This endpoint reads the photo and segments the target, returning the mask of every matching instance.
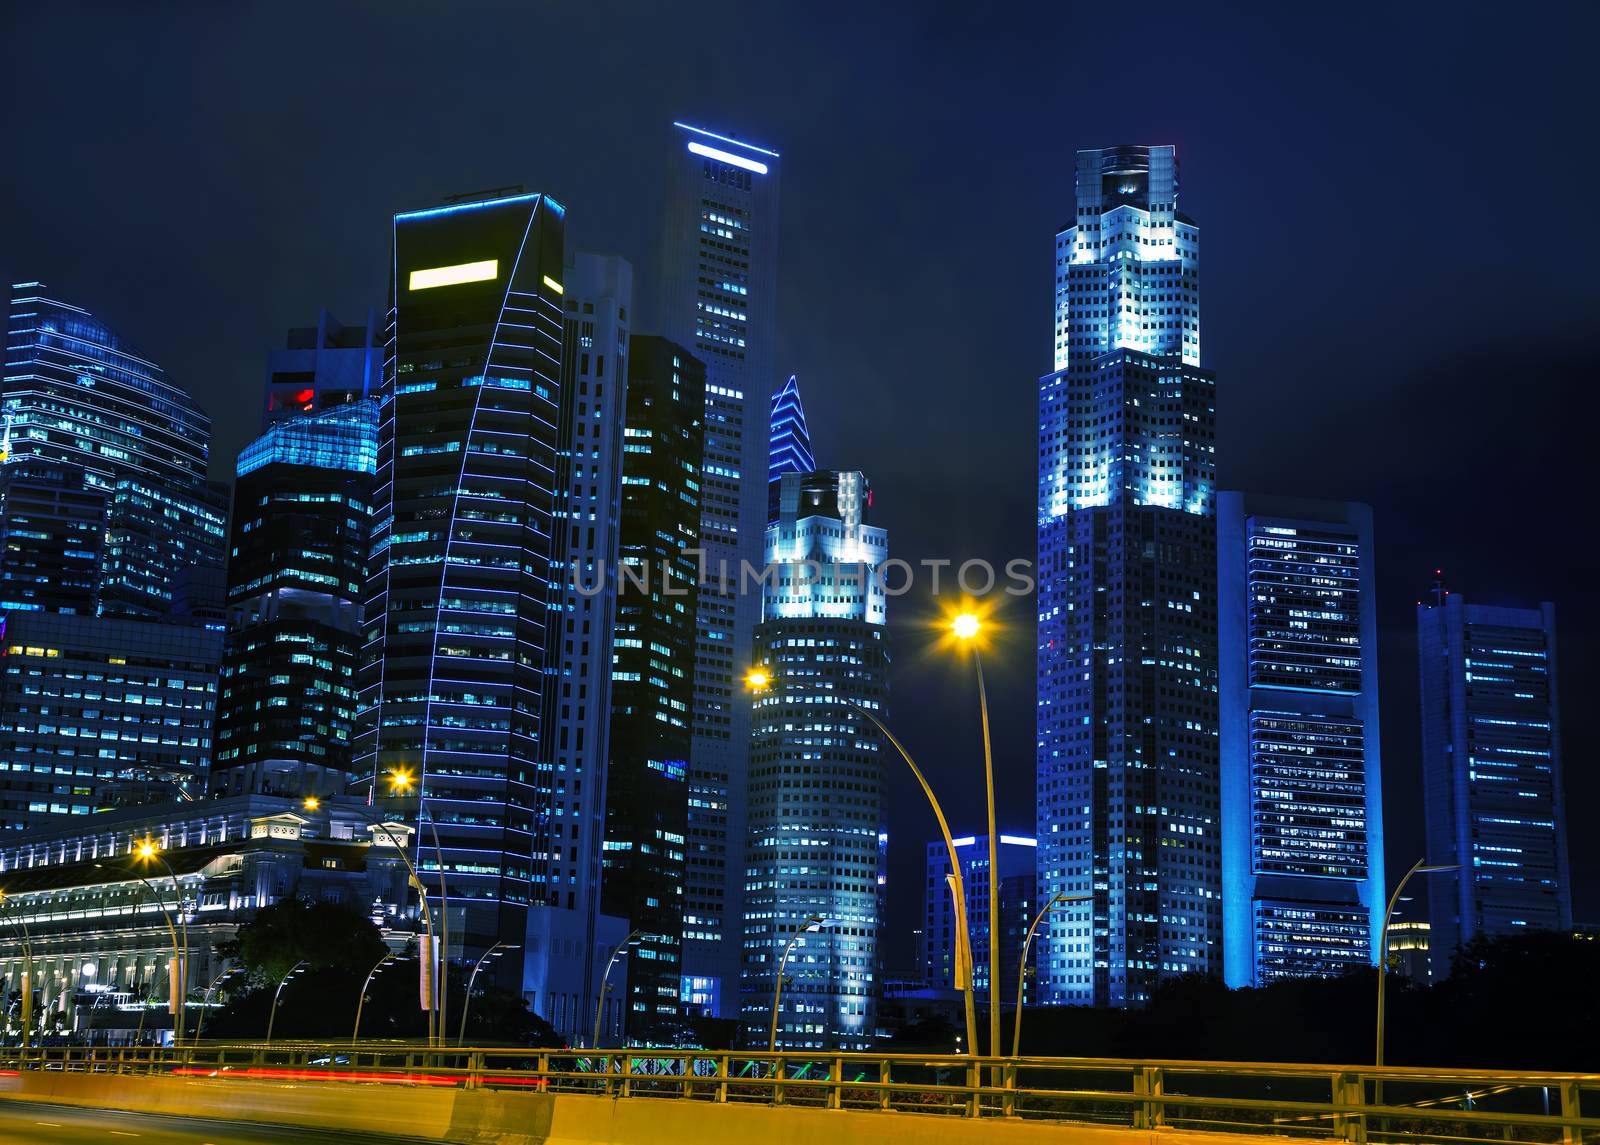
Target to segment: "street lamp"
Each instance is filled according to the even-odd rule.
[[[946,876],[952,892],[957,924],[957,964],[955,970],[955,987],[964,992],[965,1042],[968,1053],[974,1053],[976,1045],[976,1024],[972,980],[972,958],[969,925],[960,858],[943,811],[930,785],[903,745],[874,714],[858,704],[847,701],[848,705],[874,725],[905,761],[922,788],[937,819],[947,851],[952,873]]]
[[[403,843],[395,847],[408,872],[408,886],[417,889],[419,905],[427,935],[427,954],[419,959],[419,981],[428,985],[431,991],[427,1006],[428,1022],[428,1043],[430,1047],[443,1041],[438,999],[442,998],[442,991],[433,982],[441,949],[435,937],[432,913],[428,906],[426,888]],[[360,807],[351,806],[343,809],[354,811],[387,840],[393,841],[393,833],[387,830],[390,823]],[[393,795],[407,790],[416,782],[410,773],[401,769],[392,769],[387,777]],[[441,893],[444,886],[444,870],[435,827],[434,832],[436,859],[440,869]],[[321,800],[314,796],[303,799],[302,805],[306,810],[315,811],[321,808]],[[441,926],[448,925],[441,908]]]
[[[207,987],[202,1000],[202,1008],[197,1023],[194,1041],[200,1043],[204,1022],[212,995],[224,978],[239,971],[238,967],[229,967],[225,964],[223,969],[218,973]]]
[[[601,1026],[604,1002],[608,988],[608,978],[613,966],[629,945],[645,936],[645,931],[634,930],[613,950],[603,973],[597,1006],[594,1038],[591,1044],[591,1049],[600,1049]]]
[[[351,1042],[352,1047],[356,1045],[359,1037],[359,1031],[366,993],[373,979],[386,964],[398,957],[392,952],[386,951],[383,955],[373,966],[366,977],[359,993]]]
[[[778,969],[775,985],[769,1046],[769,1053],[775,1053],[783,978],[787,960],[795,944],[803,933],[819,931],[827,922],[826,918],[817,914],[811,914],[795,931],[786,944]]]
[[[913,773],[928,800],[940,827],[953,874],[947,877],[951,887],[958,927],[957,944],[956,988],[964,993],[966,1042],[969,1049],[975,1045],[976,1022],[971,982],[971,949],[963,881],[960,874],[961,864],[946,817],[929,783],[905,748],[880,719],[860,704],[846,700],[841,702],[869,721],[897,751]],[[754,668],[746,676],[746,683],[754,691],[763,690],[773,682],[771,676],[764,669]]]
[[[477,960],[469,977],[463,1004],[458,1041],[458,1046],[463,1046],[469,1008],[476,977],[487,960],[492,957],[498,958],[507,951],[520,949],[520,944],[507,944],[497,941]]]
[[[991,1055],[998,1055],[1000,1035],[999,964],[999,944],[995,936],[995,922],[999,907],[999,888],[994,777],[989,717],[980,651],[976,639],[982,626],[978,615],[964,611],[952,619],[951,628],[958,642],[971,645],[977,681],[980,704],[986,790],[988,841],[988,911],[989,1049]]]
[[[147,839],[139,844],[134,851],[136,858],[159,861],[172,879],[177,913],[176,922],[156,888],[143,874],[131,868],[117,864],[94,863],[95,868],[129,874],[147,889],[161,911],[173,946],[172,971],[169,975],[169,1010],[174,1016],[174,1046],[181,1045],[184,1036],[187,983],[188,933],[183,911],[182,894],[179,882],[169,863],[162,857],[154,843]],[[181,942],[178,934],[181,927],[182,933]]]
[[[1379,938],[1379,968],[1377,999],[1375,1065],[1381,1069],[1384,1064],[1385,1040],[1385,988],[1388,971],[1387,958],[1387,937],[1391,917],[1410,878],[1415,875],[1460,870],[1459,865],[1426,865],[1426,860],[1419,858],[1398,884],[1389,900]],[[1381,1094],[1382,1082],[1380,1078],[1376,1083],[1377,1093]]]
[[[1093,896],[1089,894],[1070,895],[1058,894],[1051,898],[1038,913],[1026,933],[1020,957],[1013,1037],[1012,1058],[1020,1055],[1020,1032],[1024,1008],[1023,1004],[1026,972],[1029,952],[1036,929],[1052,909],[1068,903],[1092,900]]]
[[[269,1023],[266,1036],[266,1044],[270,1045],[273,1035],[276,1014],[282,993],[289,980],[309,964],[307,960],[302,959],[293,965],[280,982],[275,992],[269,1016]]]

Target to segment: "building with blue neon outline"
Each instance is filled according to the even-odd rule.
[[[1225,492],[1217,500],[1224,975],[1229,986],[1262,986],[1285,977],[1333,976],[1376,963],[1385,897],[1375,581],[1371,509],[1366,505]]]
[[[552,811],[551,777],[541,743],[563,330],[562,295],[564,208],[541,194],[483,197],[394,217],[390,305],[386,325],[370,562],[365,604],[355,771],[387,794],[386,774],[406,773],[415,783],[396,809],[431,822],[416,834],[417,863],[431,902],[448,901],[450,957],[476,958],[494,942],[525,943],[529,903],[547,899],[547,870],[534,851]],[[498,972],[511,987],[522,959],[504,959]]]
[[[1461,871],[1429,874],[1430,950],[1434,980],[1448,977],[1457,948],[1477,937],[1515,934],[1537,929],[1566,930],[1573,925],[1560,733],[1555,609],[1548,601],[1535,609],[1472,604],[1453,592],[1417,610],[1421,693],[1424,806],[1430,864],[1459,865]]]
[[[1046,1004],[1137,1005],[1162,978],[1220,969],[1222,928],[1217,745],[1215,486],[1215,379],[1200,367],[1198,227],[1178,209],[1178,169],[1173,147],[1125,146],[1077,153],[1075,220],[1055,236],[1055,370],[1039,381],[1036,783],[1039,896],[1088,895],[1092,899],[1052,913],[1043,930],[1038,997]]]
[[[768,422],[768,523],[777,518],[780,480],[784,472],[809,473],[816,469],[805,413],[796,377],[792,374],[786,382],[772,397]]]

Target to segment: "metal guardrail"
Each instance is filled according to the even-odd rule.
[[[919,1113],[964,1118],[1022,1118],[1150,1129],[1170,1128],[1356,1142],[1512,1142],[1600,1145],[1600,1075],[1254,1063],[1024,1057],[995,1059],[932,1055],[674,1050],[434,1049],[404,1044],[211,1043],[179,1048],[54,1047],[0,1057],[8,1071],[61,1071],[229,1079],[243,1083],[281,1081],[527,1090],[638,1099],[665,1099]]]

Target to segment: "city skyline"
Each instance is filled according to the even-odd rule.
[[[914,479],[908,479],[909,463],[903,458],[893,459],[887,472],[876,460],[876,456],[864,456],[860,447],[867,433],[883,434],[903,412],[893,406],[886,407],[887,395],[900,395],[896,400],[899,404],[908,401],[911,391],[904,379],[882,387],[884,394],[858,389],[852,392],[839,376],[840,370],[827,368],[837,363],[816,356],[815,352],[810,352],[813,364],[795,360],[801,356],[791,354],[787,360],[781,355],[775,371],[785,377],[791,372],[799,372],[805,381],[808,412],[819,441],[827,441],[830,447],[820,459],[825,464],[861,465],[873,471],[875,487],[883,504],[882,513],[896,539],[896,550],[911,553],[940,551],[928,544],[930,529],[919,513],[906,507],[908,500],[924,495]],[[1562,579],[1563,575],[1552,566],[1523,574],[1526,579],[1519,580],[1496,573],[1490,556],[1473,551],[1470,559],[1452,560],[1448,555],[1453,542],[1447,538],[1444,526],[1434,526],[1433,536],[1441,538],[1430,547],[1425,541],[1408,540],[1404,542],[1414,557],[1408,562],[1398,558],[1393,548],[1380,553],[1379,574],[1387,583],[1380,592],[1379,609],[1392,618],[1397,608],[1403,613],[1408,610],[1414,597],[1422,595],[1435,563],[1445,563],[1447,580],[1470,590],[1471,598],[1476,601],[1493,592],[1503,593],[1508,601],[1531,602],[1552,597],[1561,603],[1567,581]],[[1386,496],[1382,488],[1374,495],[1374,479],[1368,477],[1342,485],[1336,470],[1317,472],[1312,462],[1308,460],[1298,473],[1292,470],[1271,480],[1270,487],[1289,493],[1308,493],[1345,498],[1358,498],[1372,501],[1376,512],[1376,530],[1380,545],[1403,543],[1386,541],[1388,537],[1401,535],[1418,518],[1414,515],[1408,518],[1405,506],[1411,504],[1415,514],[1416,496],[1405,491],[1407,486],[1422,480],[1420,475],[1406,477],[1408,471],[1401,468],[1400,493]],[[1242,388],[1246,385],[1235,366],[1235,360],[1240,356],[1238,328],[1242,320],[1238,312],[1251,312],[1253,307],[1266,306],[1250,291],[1242,288],[1238,271],[1232,272],[1232,279],[1225,271],[1221,287],[1217,283],[1214,271],[1209,269],[1206,280],[1207,332],[1207,359],[1225,373],[1236,395],[1248,392]],[[64,294],[82,301],[91,310],[106,317],[114,326],[136,336],[136,341],[145,344],[153,337],[160,341],[179,337],[168,328],[166,320],[141,323],[137,316],[127,315],[128,306],[117,312],[114,301],[109,304],[105,297],[97,295],[93,278],[65,274],[38,258],[30,258],[26,266],[16,264],[18,247],[15,243],[6,254],[7,268],[15,276],[37,275],[54,284],[58,283],[65,287]],[[1415,703],[1402,700],[1389,701],[1392,695],[1405,696],[1409,691],[1414,697],[1414,683],[1409,682],[1416,674],[1406,663],[1407,652],[1402,641],[1397,641],[1389,624],[1383,634],[1385,697],[1385,738],[1391,744],[1399,744],[1402,749],[1415,743]],[[1097,147],[1124,140],[1135,143],[1159,143],[1168,141],[1155,125],[1131,125],[1119,130],[1109,130],[1085,125],[1072,128],[1072,139],[1053,142],[1050,148],[1055,163],[1056,185],[1051,196],[1059,218],[1047,217],[1041,220],[1036,211],[1030,221],[1030,228],[1037,233],[1041,221],[1046,229],[1053,228],[1064,219],[1068,195],[1059,177],[1063,170],[1071,170],[1068,158],[1074,147]],[[960,791],[969,756],[976,750],[976,735],[972,719],[946,717],[936,719],[929,730],[915,730],[908,734],[914,751],[925,742],[933,757],[931,766],[947,777],[952,791]],[[360,306],[374,304],[370,298],[362,299],[353,284],[353,276],[345,276],[341,281],[324,284],[315,273],[306,273],[298,268],[285,267],[276,273],[291,275],[292,283],[276,287],[272,304],[258,308],[264,312],[274,307],[291,306],[299,317],[310,306],[319,304],[325,297],[337,304],[332,307],[336,312],[355,313]],[[1209,235],[1213,233],[1219,218],[1226,220],[1228,215],[1219,216],[1214,201],[1224,196],[1223,187],[1202,191],[1205,181],[1231,186],[1235,181],[1224,168],[1228,152],[1222,149],[1214,149],[1208,153],[1204,147],[1184,139],[1179,142],[1181,156],[1189,165],[1185,170],[1187,185],[1196,189],[1196,194],[1203,196],[1204,206],[1195,208],[1195,213],[1207,226]],[[718,130],[725,130],[731,135],[747,134],[752,138],[771,141],[774,147],[789,156],[795,154],[798,144],[794,139],[794,133],[763,123],[761,115],[753,109],[737,113],[721,112],[713,102],[702,96],[699,101],[685,100],[697,106],[687,107],[679,117],[695,122],[703,122]],[[1001,758],[1013,760],[1009,773],[1002,771],[1002,827],[1032,833],[1025,804],[1025,795],[1018,795],[1018,787],[1026,791],[1029,786],[1025,771],[1014,761],[1026,757],[1025,742],[1019,752],[1019,745],[1026,737],[1014,737],[1008,747],[1003,730],[1000,734]],[[1010,534],[997,534],[996,528],[977,519],[972,495],[960,492],[960,481],[953,481],[949,487],[956,490],[954,497],[945,500],[946,505],[955,508],[954,517],[962,526],[971,525],[970,531],[958,535],[975,538],[969,544],[977,546],[991,544],[996,552],[1027,551],[1025,547],[1010,549],[1005,547]],[[1397,805],[1394,813],[1403,817],[1400,830],[1394,833],[1403,839],[1409,834],[1408,847],[1393,854],[1391,861],[1391,884],[1395,865],[1403,870],[1413,858],[1421,854],[1420,799],[1413,795],[1409,800],[1403,798]],[[941,694],[939,681],[921,682],[916,677],[938,675],[920,662],[914,650],[903,643],[896,645],[904,650],[897,664],[897,690],[903,684],[915,695],[936,696]],[[1027,691],[1025,680],[1028,673],[1022,666],[1025,659],[1027,639],[1014,641],[1006,656],[1013,661],[1009,669],[997,663],[995,670],[1003,679],[995,685],[996,703],[1006,703],[1005,692]],[[912,815],[920,815],[920,809],[914,809],[912,814],[897,822],[891,822],[891,845],[899,855],[909,851],[914,856],[927,834],[925,821]],[[995,404],[1010,407],[1008,418],[1017,419],[1017,409],[1027,409],[1029,402],[1024,392],[1027,378],[1040,372],[1046,363],[1019,374],[1013,374],[1009,369],[1003,372],[1011,389],[999,391],[1008,395],[1003,400],[989,399]],[[928,421],[961,421],[966,410],[946,391],[932,400],[924,399],[924,403],[931,406],[931,412],[924,412]],[[1588,620],[1578,614],[1580,609],[1566,608],[1561,611],[1563,625],[1575,624],[1580,626],[1576,638],[1563,631],[1563,644],[1570,656],[1585,645]],[[429,188],[432,193],[424,197],[410,196],[404,205],[412,206],[436,200],[440,192],[478,185],[470,180],[456,179],[438,172],[433,177],[439,186]],[[953,453],[942,451],[940,456],[953,459],[946,462],[946,467],[964,474],[983,474],[991,459],[985,460],[981,452],[971,460],[955,461]],[[1292,346],[1280,346],[1275,361],[1283,363],[1291,378],[1302,368],[1309,370],[1298,351]],[[1278,446],[1281,452],[1261,454],[1250,463],[1249,471],[1262,472],[1282,463],[1291,451],[1288,446]],[[1022,263],[1030,290],[1037,291],[1047,276],[1047,271],[1038,265],[1031,254]],[[1219,485],[1227,488],[1238,487],[1257,488],[1268,487],[1270,483],[1256,478],[1248,482],[1238,479],[1238,473],[1230,474],[1225,467],[1219,479]],[[793,345],[801,344],[806,335],[804,319],[787,316],[779,320],[786,326],[793,328],[784,337]],[[905,624],[907,633],[915,637],[916,625],[922,618],[915,607],[909,606],[897,610],[896,620]],[[152,351],[152,356],[168,366],[169,374],[184,383],[202,372],[192,370],[181,373],[173,364],[173,356]],[[608,249],[617,244],[601,241],[606,238],[598,224],[584,224],[588,229],[583,240],[586,245]],[[1024,609],[1011,608],[1005,618],[1016,632],[1025,634],[1029,626]],[[536,173],[527,174],[519,170],[495,178],[496,184],[514,179],[532,186],[543,186]],[[805,314],[805,303],[819,293],[813,290],[794,297],[795,292],[785,286],[784,293],[801,315]],[[227,400],[225,392],[219,390],[214,397],[196,395],[218,415]],[[1361,424],[1354,414],[1344,414],[1334,411],[1329,414],[1336,426],[1347,428],[1353,424],[1359,428]],[[1384,753],[1391,771],[1400,765],[1396,761],[1414,757],[1414,752],[1388,750]],[[1229,411],[1226,407],[1220,418],[1219,434],[1244,435],[1245,429],[1229,429]],[[1403,790],[1407,787],[1418,788],[1419,784],[1410,771],[1402,771],[1395,786]],[[384,204],[377,210],[369,203],[363,213],[377,219],[376,229],[381,230],[384,211],[392,204]],[[220,447],[214,450],[214,467],[231,462],[231,448]],[[270,343],[237,347],[233,352],[243,356],[259,355],[262,346]],[[1244,249],[1235,247],[1228,261],[1244,263],[1254,248]],[[1236,396],[1227,400],[1235,411],[1246,409],[1254,399]],[[1232,338],[1226,333],[1213,339],[1212,331],[1217,323],[1233,324]],[[1579,917],[1593,917],[1596,905],[1591,898],[1586,907],[1580,897]],[[558,199],[579,202],[582,196],[552,188]],[[979,490],[991,490],[994,477],[982,476],[976,484]],[[670,108],[668,115],[657,114],[652,121],[652,130],[660,133],[662,120],[671,116]],[[981,829],[981,825],[974,820],[956,824],[957,830]],[[1573,806],[1582,805],[1582,787],[1577,787],[1570,797]],[[1016,491],[1008,487],[1004,494],[998,494],[1004,504],[1016,499]],[[645,242],[637,248],[643,263],[648,263],[649,242]],[[1593,872],[1594,858],[1578,855],[1575,859]],[[1419,413],[1427,409],[1431,403],[1420,393],[1416,399]],[[1384,441],[1384,432],[1381,428],[1366,436],[1366,440]],[[1581,741],[1577,744],[1568,743],[1568,756],[1576,758],[1579,754]],[[654,205],[641,203],[637,209],[641,215],[650,214]],[[861,397],[860,408],[849,406],[847,395]],[[1014,257],[1009,240],[1003,244],[997,240],[996,244],[1009,252],[1007,257]],[[1593,783],[1586,776],[1575,776],[1569,783]],[[813,139],[808,150],[817,151],[823,140]],[[1257,410],[1275,408],[1269,403],[1255,402]],[[1029,333],[1025,323],[1016,323],[1021,336]],[[1446,555],[1436,561],[1429,552],[1442,550]],[[944,741],[965,745],[959,750],[944,746]],[[981,297],[982,287],[977,285],[969,297]],[[1447,410],[1436,415],[1448,421],[1453,415]],[[1583,735],[1584,731],[1568,728],[1568,736]],[[1569,675],[1564,682],[1569,689],[1577,686]],[[1215,253],[1221,244],[1213,242],[1207,249]],[[985,412],[974,414],[980,419],[995,416]],[[630,244],[623,252],[631,256],[636,253]],[[790,196],[785,199],[787,212],[795,197]],[[1299,208],[1285,209],[1297,216],[1302,214]],[[775,376],[768,382],[775,387],[781,379]],[[937,440],[941,431],[935,426],[931,430]],[[1208,267],[1215,267],[1218,261],[1214,254]],[[1015,518],[1014,507],[1008,507],[1006,513]],[[529,165],[537,167],[541,160],[528,160]],[[1219,454],[1225,459],[1228,450],[1219,448]],[[1408,831],[1403,827],[1407,820],[1414,825]],[[1440,376],[1448,375],[1449,371],[1440,366]],[[1008,430],[1010,441],[1016,437],[1014,430]],[[741,121],[729,124],[722,121],[729,118]],[[647,173],[653,169],[647,162],[643,167]],[[941,728],[953,735],[942,735],[937,729]],[[894,909],[903,913],[905,909],[902,904]],[[1451,520],[1450,509],[1442,519]],[[859,383],[861,375],[854,374],[853,379]],[[653,281],[647,277],[651,289],[655,288]],[[1299,275],[1298,271],[1290,268],[1289,273]],[[574,210],[575,226],[579,211]],[[927,704],[920,707],[929,708],[939,706]],[[836,185],[842,188],[848,184],[840,182]],[[1365,416],[1374,416],[1369,408]],[[243,387],[242,378],[235,386]],[[793,243],[786,245],[786,249],[793,249]],[[1581,888],[1585,880],[1578,879]],[[1379,462],[1393,466],[1397,463]],[[1313,451],[1310,457],[1320,456]],[[869,285],[869,289],[883,289]],[[1381,309],[1374,303],[1374,311]],[[1258,411],[1257,418],[1265,416]],[[1422,560],[1413,559],[1420,554]],[[1555,428],[1553,421],[1547,424]]]

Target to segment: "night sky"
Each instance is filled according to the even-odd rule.
[[[391,212],[435,204],[446,193],[522,183],[568,204],[569,245],[624,254],[638,266],[636,311],[652,315],[669,122],[682,118],[783,152],[778,367],[799,374],[820,465],[867,470],[898,557],[1033,557],[1036,378],[1050,368],[1053,232],[1071,217],[1074,150],[1123,143],[1175,143],[1182,167],[1181,207],[1201,225],[1203,361],[1217,373],[1222,487],[1369,501],[1376,509],[1389,871],[1397,874],[1422,852],[1413,609],[1441,565],[1449,587],[1481,602],[1557,602],[1569,814],[1578,918],[1600,922],[1597,749],[1594,507],[1600,298],[1592,53],[1600,27],[1592,4],[1288,6],[1225,13],[1218,4],[998,6],[526,3],[7,5],[0,40],[6,149],[0,164],[0,274],[42,281],[107,320],[207,404],[216,424],[212,470],[223,477],[255,428],[266,352],[324,306],[351,323],[384,302]],[[981,763],[971,674],[925,650],[930,602],[899,598],[894,724],[955,809],[956,832],[981,831]],[[1031,626],[1028,602],[1010,598],[1008,640],[988,657],[1004,829],[1033,833]],[[893,776],[890,963],[906,963],[921,903],[921,850],[936,831],[907,777]]]

